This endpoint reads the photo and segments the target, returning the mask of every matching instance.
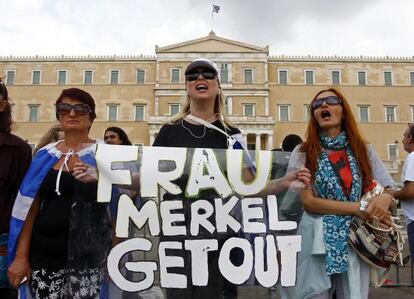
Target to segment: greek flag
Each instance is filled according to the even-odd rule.
[[[10,225],[10,230],[8,244],[8,254],[9,264],[13,261],[16,253],[18,239],[31,206],[38,191],[45,177],[50,170],[59,160],[63,153],[55,147],[61,141],[44,146],[37,154],[36,154],[23,180],[14,204]],[[91,165],[96,165],[94,155],[96,148],[94,144],[78,152],[77,154],[82,161]],[[28,284],[20,284],[18,298],[25,299],[32,298],[30,289]]]
[[[212,11],[213,13],[217,13],[218,14],[220,10],[220,6],[218,5],[213,4]]]

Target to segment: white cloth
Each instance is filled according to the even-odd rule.
[[[404,163],[404,164],[402,172],[401,180],[403,183],[408,182],[414,182],[414,152],[411,152],[407,157]],[[406,201],[401,201],[401,205],[405,218],[407,224],[414,221],[414,199]]]

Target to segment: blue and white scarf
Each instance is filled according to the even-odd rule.
[[[341,201],[348,201],[355,202],[359,200],[362,186],[361,177],[358,164],[350,147],[347,138],[346,133],[344,131],[334,138],[321,135],[319,139],[324,150],[321,154],[317,161],[318,165],[317,171],[315,177],[314,187],[317,194],[322,198]],[[328,275],[347,272],[348,268],[348,242],[349,226],[353,216],[327,215],[323,215],[323,228],[326,254],[325,259],[326,270]],[[325,150],[343,150],[345,148],[352,175],[352,184],[351,191],[348,197],[345,195],[339,179],[331,165],[327,154]]]
[[[33,159],[31,164],[20,186],[14,205],[11,218],[8,245],[8,258],[10,264],[14,259],[17,247],[17,241],[22,229],[30,208],[39,189],[45,177],[50,170],[64,154],[55,147],[61,141],[47,145],[40,150],[39,150]],[[95,144],[75,153],[84,163],[95,166]],[[27,289],[22,284],[19,289],[19,298],[26,298]]]

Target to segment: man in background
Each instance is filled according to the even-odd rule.
[[[7,269],[8,265],[7,256],[7,245],[10,219],[15,199],[21,182],[31,161],[31,147],[24,141],[20,138],[10,133],[12,120],[11,115],[11,108],[6,87],[0,78],[0,298],[5,299],[17,298],[17,291],[9,285],[7,277]]]
[[[414,124],[409,124],[409,125],[403,136],[402,142],[404,149],[408,154],[403,166],[401,182],[404,184],[403,188],[398,191],[392,192],[392,195],[397,199],[401,201],[401,205],[405,218],[407,226],[407,230],[411,260],[414,265],[414,198]]]

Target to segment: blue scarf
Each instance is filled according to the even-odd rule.
[[[317,162],[318,164],[314,185],[315,190],[319,197],[333,200],[354,202],[358,201],[361,193],[362,183],[358,165],[347,139],[346,133],[343,132],[334,138],[321,135],[320,140],[323,150]],[[348,241],[349,227],[353,216],[323,215],[323,228],[326,254],[325,259],[326,270],[328,275],[347,272],[348,266]],[[340,181],[331,165],[327,154],[325,150],[342,150],[345,149],[352,174],[352,184],[351,191],[348,197],[344,194]]]

